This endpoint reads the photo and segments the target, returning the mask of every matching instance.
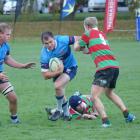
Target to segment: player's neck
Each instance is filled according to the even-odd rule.
[[[0,47],[2,47],[3,41],[0,40]]]
[[[1,48],[3,44],[7,42],[6,41],[0,40],[0,46]]]

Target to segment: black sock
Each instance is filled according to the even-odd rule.
[[[11,115],[11,119],[13,119],[13,120],[17,119],[17,115]]]
[[[108,118],[106,117],[104,118],[102,118],[102,123],[105,124],[103,123],[107,124],[110,124],[110,122]]]
[[[129,114],[128,110],[124,110],[126,111],[123,111],[124,118],[127,118]]]

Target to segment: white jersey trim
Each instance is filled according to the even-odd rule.
[[[41,69],[41,72],[45,72],[49,71],[49,69]]]

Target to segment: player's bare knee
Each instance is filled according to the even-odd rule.
[[[7,96],[8,101],[13,104],[16,104],[17,102],[17,96],[13,93],[12,92],[10,96],[10,93],[9,96]]]
[[[55,90],[61,90],[62,88],[62,86],[58,83],[60,82],[56,82],[55,84],[54,82],[54,86]]]
[[[111,99],[113,95],[113,91],[107,90],[105,93],[106,96],[110,99]]]

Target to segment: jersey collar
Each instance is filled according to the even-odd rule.
[[[57,41],[55,39],[55,50],[57,47]]]

